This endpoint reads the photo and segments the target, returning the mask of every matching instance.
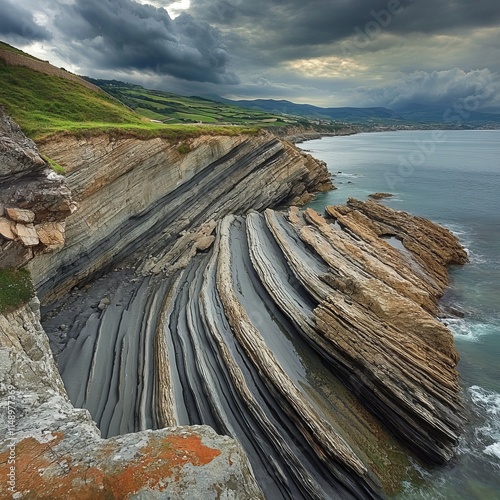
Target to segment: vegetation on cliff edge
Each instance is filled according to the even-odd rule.
[[[5,313],[14,310],[27,303],[34,295],[34,289],[29,271],[25,269],[11,269],[5,268],[0,270],[0,313]]]

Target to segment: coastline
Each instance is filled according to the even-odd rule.
[[[498,477],[499,449],[500,382],[497,361],[500,350],[500,319],[494,297],[498,295],[497,287],[500,270],[498,259],[500,243],[495,223],[499,209],[497,196],[499,180],[498,168],[492,160],[498,152],[498,129],[457,130],[446,134],[448,140],[439,145],[424,165],[416,168],[414,174],[405,178],[394,191],[395,197],[384,202],[389,206],[414,213],[438,222],[453,231],[468,249],[470,263],[462,268],[452,268],[450,286],[441,300],[443,306],[458,305],[460,310],[458,317],[446,310],[442,321],[452,329],[461,360],[458,367],[470,419],[460,443],[453,466],[436,470],[430,475],[424,474],[417,483],[409,484],[397,498],[402,500],[428,498],[496,498],[500,490],[500,482]],[[332,179],[338,188],[331,200],[320,194],[321,203],[310,203],[319,211],[325,204],[342,202],[343,197],[355,196],[363,200],[371,192],[388,190],[384,177],[386,173],[398,172],[398,155],[408,156],[416,142],[425,140],[428,131],[424,130],[419,134],[408,133],[407,140],[402,140],[400,135],[386,138],[392,145],[389,151],[383,133],[376,137],[352,138],[353,143],[342,140],[333,147],[317,141],[316,146],[304,145],[310,154],[327,162],[331,172],[343,171]],[[350,162],[351,152],[361,147],[364,151],[365,161],[360,153]],[[328,149],[335,149],[335,156],[328,156]],[[397,146],[391,140],[397,136]]]
[[[363,126],[358,125],[346,126],[334,132],[328,132],[310,128],[300,127],[286,127],[285,130],[279,128],[269,129],[272,133],[281,139],[293,143],[297,145],[312,140],[320,139],[326,137],[338,137],[354,135],[364,133],[378,133],[393,132],[422,131],[431,132],[436,131],[440,132],[453,131],[491,131],[500,130],[500,124],[487,127],[469,127],[452,128],[444,126],[438,128],[437,124],[429,124],[428,126],[416,125],[387,126],[383,125],[379,126]]]
[[[142,200],[143,189],[151,189],[143,161],[137,160],[137,169],[122,159],[124,146],[151,159],[152,143],[121,142],[113,165],[108,165],[109,148],[105,138],[52,144],[54,156],[70,167],[68,180],[78,198],[79,208],[68,225],[68,248],[78,235],[88,237],[88,228],[77,225],[87,221],[103,230],[94,236],[95,262],[106,264],[108,247],[125,232],[142,231],[159,237],[140,255],[130,247],[130,260],[112,261],[114,270],[99,282],[74,278],[71,293],[45,309],[42,324],[54,344],[60,343],[59,367],[73,404],[88,409],[105,437],[168,425],[210,425],[220,434],[228,434],[246,443],[254,434],[257,438],[246,447],[259,480],[265,471],[274,470],[272,484],[261,482],[269,496],[323,496],[332,486],[344,498],[376,498],[384,491],[396,492],[408,467],[403,462],[412,449],[426,464],[449,462],[462,424],[456,369],[457,356],[448,330],[433,318],[437,300],[447,282],[447,264],[464,262],[465,253],[447,231],[423,220],[387,211],[380,213],[380,204],[352,202],[328,211],[347,230],[335,232],[327,221],[311,211],[291,208],[287,217],[266,207],[281,200],[298,200],[308,187],[324,183],[325,164],[270,136],[254,138],[209,138],[185,155],[170,147],[180,169],[163,169],[165,149],[158,151],[158,163],[148,165],[171,177],[172,196],[165,196],[165,183],[161,183],[157,206],[160,225],[144,227],[153,220],[151,206],[139,207],[136,215],[124,214],[124,225],[111,232],[101,213],[94,215],[94,207],[109,207],[110,187]],[[287,330],[290,337],[301,338],[321,359],[349,394],[332,394],[330,384],[312,382],[293,350],[282,352]],[[379,236],[395,231],[406,240],[425,272],[418,272]],[[163,214],[170,206],[181,207],[184,226],[175,229]],[[204,206],[194,213],[193,192],[212,195],[212,199],[194,196]],[[134,181],[135,191],[119,189],[126,174]],[[102,154],[83,159],[80,150],[92,146]],[[67,263],[73,265],[89,253],[66,254]],[[197,212],[212,218],[196,230]],[[121,280],[119,267],[131,270],[128,280]],[[337,407],[345,407],[344,422],[337,421]],[[395,463],[394,469],[378,468],[379,462]],[[178,200],[191,200],[189,214]],[[5,329],[8,338],[25,334]],[[179,176],[185,178],[185,188],[178,190]],[[379,421],[389,421],[392,435]],[[414,374],[425,372],[425,384]],[[26,412],[23,417],[27,426],[32,413]],[[256,197],[249,206],[248,191]],[[38,276],[50,275],[40,267]],[[228,393],[237,399],[227,403]],[[245,218],[231,213],[249,213]]]

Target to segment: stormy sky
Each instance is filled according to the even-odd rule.
[[[386,106],[396,110],[415,104],[449,106],[471,97],[484,109],[500,107],[500,5],[494,0],[258,0],[0,0],[0,38],[36,56],[77,73],[100,78],[115,78],[184,94],[214,93],[232,98],[271,98],[327,106]]]

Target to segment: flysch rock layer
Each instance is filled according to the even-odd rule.
[[[39,302],[34,298],[28,305],[17,311],[0,316],[0,435],[4,436],[0,445],[0,473],[3,479],[0,498],[75,499],[118,498],[162,499],[175,498],[214,499],[220,498],[253,500],[263,498],[245,454],[240,445],[230,438],[218,435],[207,426],[179,427],[128,434],[105,440],[100,437],[100,433],[87,410],[77,409],[70,403],[48,345],[48,340],[39,321]]]
[[[42,301],[75,285],[99,270],[112,266],[131,256],[135,259],[152,255],[166,266],[171,264],[164,256],[184,231],[195,231],[200,225],[230,213],[243,213],[250,209],[258,210],[282,203],[304,201],[310,192],[332,188],[326,167],[293,146],[267,133],[256,135],[230,136],[204,136],[175,144],[163,139],[142,140],[102,136],[82,139],[62,138],[42,144],[42,151],[63,166],[67,173],[67,182],[79,206],[78,212],[69,217],[66,225],[67,243],[56,259],[41,255],[29,264]],[[150,259],[144,265],[146,271],[160,267]]]
[[[215,240],[206,253],[192,255],[180,269],[159,271],[145,277],[134,277],[132,270],[116,278],[116,285],[103,278],[90,288],[76,292],[64,307],[73,322],[59,358],[59,367],[73,403],[88,408],[105,436],[165,425],[208,424],[219,433],[232,436],[242,443],[267,498],[371,498],[397,491],[410,467],[409,456],[412,452],[426,464],[444,464],[451,459],[462,427],[463,415],[456,365],[458,358],[450,332],[435,318],[437,300],[443,294],[446,265],[463,252],[455,237],[438,226],[403,213],[391,211],[387,215],[398,219],[398,230],[409,238],[422,231],[446,253],[438,269],[395,249],[374,230],[365,204],[351,201],[349,211],[356,225],[324,218],[314,211],[293,208],[286,214],[270,210],[249,213],[246,217],[226,216],[215,229]],[[57,314],[46,322],[52,329],[65,318]],[[94,307],[105,292],[110,296],[102,310]],[[328,207],[329,214],[345,212],[347,207]]]

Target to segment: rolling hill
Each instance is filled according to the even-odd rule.
[[[382,107],[340,107],[324,108],[307,104],[298,104],[285,100],[262,99],[252,100],[230,100],[210,93],[204,96],[225,103],[245,107],[249,109],[265,111],[284,116],[288,115],[310,119],[339,121],[362,126],[379,125],[393,126],[404,125],[417,126],[421,125],[454,128],[497,127],[500,123],[500,113],[498,109],[489,109],[482,111],[466,111],[461,108],[459,102],[448,105],[432,105],[417,103],[408,104],[395,110]]]

